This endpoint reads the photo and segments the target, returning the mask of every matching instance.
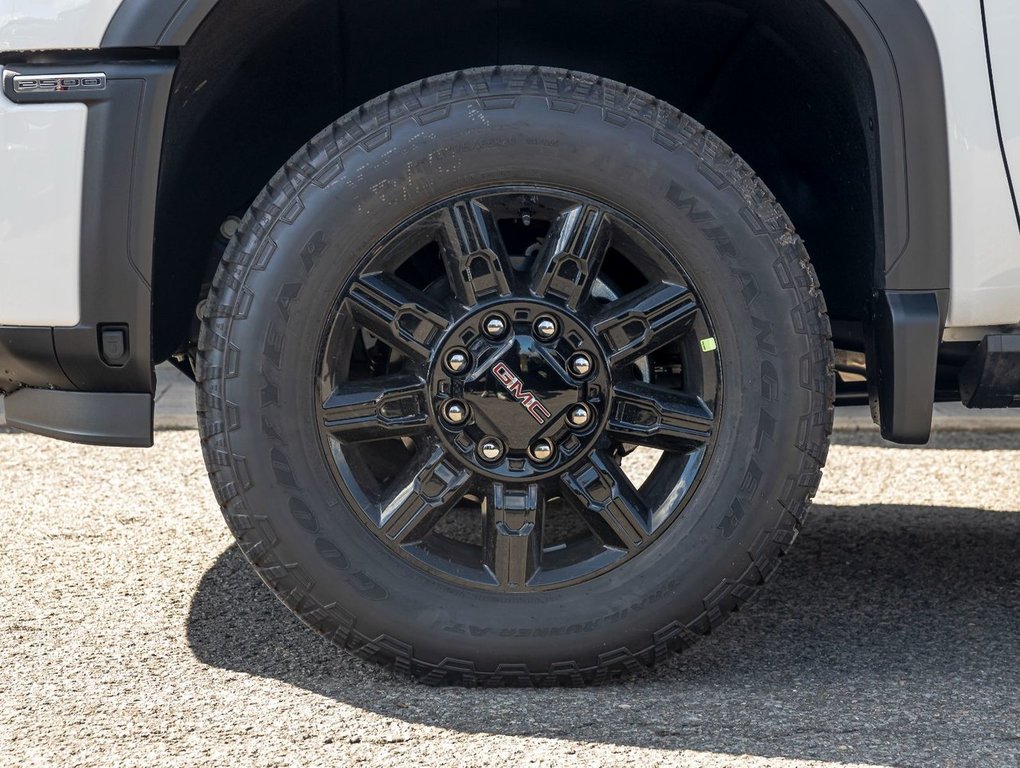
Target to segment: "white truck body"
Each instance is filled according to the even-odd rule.
[[[979,338],[985,329],[1020,324],[1020,231],[999,138],[999,128],[1012,167],[1020,172],[1020,52],[1014,42],[1020,35],[1020,10],[1010,0],[989,0],[986,4],[999,117],[997,124],[985,46],[985,38],[980,3],[954,0],[920,0],[939,45],[945,86],[952,186],[952,278],[947,338]],[[12,277],[0,285],[0,325],[72,326],[78,322],[79,261],[78,242],[82,157],[86,111],[79,105],[14,105],[0,94],[0,246],[0,271]],[[105,30],[122,0],[0,0],[0,51],[98,48]]]

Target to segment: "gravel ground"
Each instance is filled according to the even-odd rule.
[[[194,384],[168,363],[157,366],[156,409],[155,417],[157,428],[168,429],[197,429]],[[934,428],[939,431],[1020,431],[1020,409],[969,410],[958,403],[937,403],[934,407]],[[865,406],[838,408],[836,412],[836,427],[841,430],[874,431],[870,410]],[[4,406],[3,397],[0,397],[0,425],[3,424]]]
[[[268,594],[231,544],[207,485],[195,432],[159,432],[153,451],[84,448],[17,434],[0,434],[0,532],[0,765],[222,765],[615,766],[1018,766],[1020,761],[1020,434],[940,433],[928,449],[880,448],[872,433],[839,434],[813,517],[775,581],[760,599],[696,649],[643,679],[594,690],[494,691],[424,688],[345,656],[306,631]]]

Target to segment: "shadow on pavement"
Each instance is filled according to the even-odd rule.
[[[394,719],[472,733],[501,733],[667,749],[690,749],[733,754],[902,765],[1017,765],[1020,752],[1020,513],[904,506],[816,507],[803,536],[763,597],[690,652],[645,678],[600,689],[541,691],[433,689],[407,682],[344,655],[300,625],[267,591],[232,546],[203,577],[190,610],[188,637],[195,655],[206,664],[276,679]]]

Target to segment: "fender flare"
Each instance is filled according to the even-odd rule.
[[[883,229],[875,278],[876,290],[948,290],[950,267],[950,225],[949,168],[945,102],[939,53],[928,19],[916,2],[891,3],[886,0],[817,0],[826,4],[847,28],[860,47],[871,71],[879,120],[880,176]],[[138,0],[123,3],[112,18],[101,44],[106,48],[183,47],[219,0]]]
[[[879,167],[871,170],[880,206],[870,319],[865,330],[869,369],[869,392],[875,418],[887,440],[911,443],[926,442],[930,433],[939,348],[948,310],[951,261],[951,206],[946,104],[939,49],[930,25],[917,0],[815,0],[826,5],[856,41],[870,69],[877,117]],[[219,0],[136,0],[122,3],[112,19],[102,41],[103,48],[182,48],[216,6]]]

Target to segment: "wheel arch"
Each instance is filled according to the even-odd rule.
[[[769,167],[768,148],[741,139],[737,116],[730,131],[677,96],[678,105],[716,130],[757,168],[806,237],[835,317],[837,340],[842,346],[869,349],[871,397],[880,407],[886,437],[915,441],[927,437],[938,343],[945,318],[950,259],[950,209],[946,114],[938,47],[924,13],[916,2],[888,3],[883,0],[813,0],[808,14],[846,35],[832,55],[846,62],[823,62],[841,77],[830,97],[852,105],[857,123],[850,160],[828,159],[831,168],[856,167],[864,157],[868,179],[840,179],[854,210],[837,223],[853,238],[869,229],[870,241],[840,246],[831,215],[806,223],[814,204],[809,199],[819,189],[796,179],[788,185]],[[435,9],[399,0],[360,16],[345,4],[314,0],[272,12],[270,2],[240,5],[232,0],[145,0],[120,6],[107,31],[102,45],[114,48],[162,47],[179,49],[180,63],[167,123],[160,194],[162,211],[186,190],[188,176],[180,166],[210,128],[210,113],[202,111],[197,87],[215,75],[224,84],[218,93],[223,99],[241,98],[243,76],[229,56],[258,48],[251,35],[275,25],[308,25],[321,18],[317,31],[294,36],[283,49],[270,49],[276,55],[314,44],[323,65],[310,70],[311,58],[283,68],[293,91],[267,90],[264,98],[293,105],[315,101],[319,111],[305,117],[313,131],[281,118],[279,125],[297,129],[284,137],[268,174],[262,169],[230,190],[214,189],[214,196],[251,199],[271,172],[307,138],[348,108],[414,77],[388,83],[352,74],[389,23],[420,28],[427,34],[446,29],[459,44],[458,53],[410,51],[410,71],[427,74],[491,62],[522,63],[517,57],[547,54],[538,63],[584,69],[628,81],[577,48],[551,51],[531,25],[536,9],[531,0],[450,0],[439,24]],[[179,258],[210,261],[209,253],[195,253],[196,240],[179,249],[157,216],[154,354],[159,359],[176,350],[185,327],[179,303],[194,305],[197,265],[180,265]],[[742,0],[657,0],[655,11],[697,9],[697,19],[733,9],[761,18],[783,17],[785,4]],[[930,349],[929,359],[906,370],[892,350],[910,344]],[[361,52],[347,40],[326,40],[325,30],[360,23]],[[584,23],[593,28],[601,11],[624,5],[614,0],[591,3]],[[630,83],[671,101],[652,76]],[[798,44],[812,51],[809,39],[781,41],[796,60]],[[822,115],[828,107],[802,98],[797,107]],[[928,294],[928,300],[897,301],[900,293]],[[655,66],[664,69],[666,49],[659,45]],[[711,96],[700,93],[702,111],[712,111]],[[726,77],[726,61],[719,59],[714,77]],[[256,143],[242,151],[272,156]],[[895,330],[904,323],[912,325],[909,339]],[[542,14],[555,14],[556,3],[543,3]],[[234,45],[223,46],[224,36],[237,31]],[[740,40],[719,38],[732,47]],[[377,61],[387,61],[383,45]]]

